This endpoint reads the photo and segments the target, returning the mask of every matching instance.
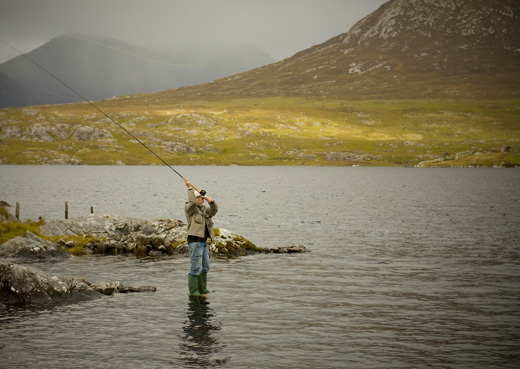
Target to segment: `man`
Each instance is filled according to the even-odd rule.
[[[213,221],[211,218],[217,213],[218,207],[216,203],[212,198],[203,196],[193,188],[192,183],[186,178],[185,183],[188,188],[188,201],[185,205],[185,213],[188,225],[188,235],[187,240],[190,253],[191,267],[188,276],[188,284],[190,296],[202,296],[210,292],[207,288],[207,272],[209,271],[210,263],[207,239],[209,238],[210,242],[214,240]],[[209,207],[204,205],[204,201],[208,201]]]

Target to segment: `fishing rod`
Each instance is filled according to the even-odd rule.
[[[15,51],[36,66],[48,74],[55,79],[64,86],[86,102],[95,109],[124,131],[144,147],[151,153],[161,161],[175,173],[186,182],[186,178],[184,177],[176,170],[156,153],[152,150],[143,142],[101,109],[77,91],[70,86],[47,69],[4,40],[0,37],[0,41]],[[197,191],[204,197],[207,192],[203,190],[199,190],[193,185],[191,186]]]

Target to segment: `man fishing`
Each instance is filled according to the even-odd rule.
[[[188,235],[187,240],[190,253],[191,267],[188,276],[188,284],[190,296],[202,296],[210,292],[207,288],[207,275],[210,265],[209,253],[207,239],[214,240],[213,221],[211,218],[217,213],[218,207],[215,201],[211,198],[205,195],[204,191],[198,192],[189,180],[185,178],[185,183],[188,188],[188,201],[185,205],[185,213],[188,225]],[[208,201],[209,207],[204,205],[204,201]]]

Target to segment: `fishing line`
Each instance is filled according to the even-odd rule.
[[[55,75],[32,59],[20,51],[4,40],[0,38],[0,41],[7,45],[22,56],[55,79],[86,102],[95,109],[128,134],[139,143],[155,156],[167,166],[180,177],[184,180],[186,179],[176,170],[145,144],[124,127],[85,97]],[[198,192],[202,192],[196,188],[193,186]]]

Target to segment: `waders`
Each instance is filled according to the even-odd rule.
[[[206,295],[211,292],[207,287],[207,273],[204,273],[200,275],[188,275],[188,285],[190,296],[197,296],[202,297]]]

